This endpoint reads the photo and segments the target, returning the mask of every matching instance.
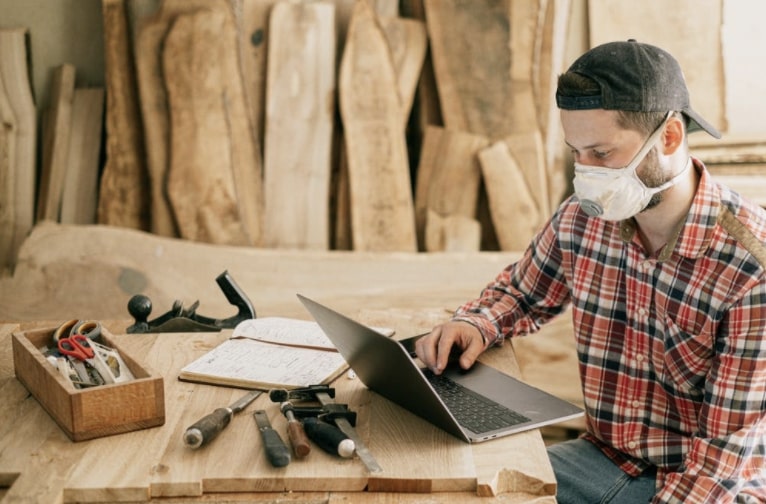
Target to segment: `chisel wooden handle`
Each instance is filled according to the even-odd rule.
[[[355,443],[336,427],[321,421],[316,418],[310,417],[303,420],[304,428],[307,436],[326,452],[340,457],[349,458],[353,456],[355,449]]]
[[[267,458],[274,467],[283,467],[288,465],[291,459],[289,450],[280,436],[271,426],[268,416],[264,410],[258,410],[254,412],[254,417],[260,431]]]
[[[296,419],[294,412],[293,406],[288,400],[280,405],[280,409],[287,419],[287,432],[296,457],[301,458],[307,456],[311,450],[311,446],[308,438],[306,434],[302,423]]]
[[[196,449],[212,441],[230,422],[234,412],[229,408],[218,408],[199,420],[185,431],[183,438],[185,444],[191,448]]]

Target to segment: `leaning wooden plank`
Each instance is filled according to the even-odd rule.
[[[233,15],[230,9],[217,8],[223,16],[223,29],[219,36],[221,56],[220,63],[225,86],[224,92],[221,96],[232,141],[232,167],[240,216],[250,244],[256,246],[262,245],[263,237],[263,209],[264,205],[263,174],[261,151],[247,108],[247,100],[244,89],[238,46],[239,36]]]
[[[233,130],[232,108],[239,107],[239,113],[245,113],[242,102],[228,101],[224,59],[237,56],[224,51],[225,46],[222,41],[233,35],[224,13],[217,11],[200,11],[178,16],[166,38],[163,53],[163,65],[170,109],[171,152],[168,179],[168,193],[182,237],[193,240],[221,244],[254,244],[254,239],[246,225],[239,205],[235,163],[240,161],[236,155],[238,137]]]
[[[476,220],[460,215],[451,215],[443,216],[428,208],[426,218],[425,250],[429,252],[478,252],[481,244],[481,224]]]
[[[403,120],[406,124],[409,117],[418,83],[423,67],[427,46],[427,35],[424,22],[396,17],[380,17],[380,22],[386,36],[388,45],[390,49],[398,81],[398,89],[402,106]]]
[[[151,231],[156,234],[174,237],[180,236],[167,193],[167,183],[169,147],[169,126],[167,98],[162,69],[162,49],[165,37],[173,21],[179,14],[193,12],[202,8],[228,8],[227,0],[164,0],[156,13],[153,5],[156,0],[143,0],[139,2],[134,1],[129,4],[134,15],[135,35],[134,41],[136,73],[143,124],[146,153],[146,163],[150,181],[151,204]],[[147,17],[145,12],[155,12]]]
[[[6,276],[11,272],[15,254],[14,247],[14,235],[16,231],[16,197],[15,193],[16,159],[15,153],[18,127],[2,80],[0,77],[0,277]]]
[[[74,97],[75,75],[76,71],[74,66],[69,64],[60,65],[54,72],[51,88],[51,104],[48,111],[47,118],[48,123],[44,129],[42,155],[42,170],[39,187],[37,206],[37,221],[48,220],[58,221],[60,217],[61,201],[69,153],[72,107]]]
[[[35,197],[37,182],[36,156],[37,114],[32,94],[28,64],[27,36],[29,32],[24,28],[2,28],[0,32],[0,74],[9,106],[15,121],[15,141],[13,153],[13,189],[14,199],[12,243],[10,247],[12,263],[22,243],[34,225]]]
[[[239,43],[243,81],[250,117],[259,148],[262,152],[264,128],[268,43],[269,37],[269,17],[273,6],[282,0],[235,0],[242,6],[238,9],[234,9],[240,38]]]
[[[303,3],[281,2],[273,7],[270,17],[264,150],[264,246],[276,248],[328,249],[330,232],[329,210],[332,138],[334,125],[336,69],[334,6],[326,3]]]
[[[413,204],[401,104],[397,90],[397,79],[385,37],[373,11],[368,3],[363,1],[355,4],[340,70],[340,107],[346,142],[350,187],[352,233],[355,251],[417,251]]]
[[[541,216],[537,205],[532,197],[528,186],[516,159],[514,159],[505,142],[499,141],[479,152],[479,158],[488,196],[490,210],[498,240],[502,250],[520,251],[525,249],[539,227]]]
[[[415,189],[415,207],[417,231],[421,250],[428,250],[424,237],[428,235],[428,222],[434,222],[441,227],[442,223],[434,219],[427,219],[429,210],[444,218],[454,215],[476,219],[481,174],[477,156],[478,151],[486,147],[489,142],[485,137],[464,132],[451,130],[435,126],[428,126],[424,133],[417,173],[417,181]]]
[[[71,224],[95,224],[98,189],[98,178],[100,163],[104,100],[104,88],[83,88],[74,90],[71,126],[66,173],[62,193],[60,222]]]
[[[444,123],[447,128],[483,135],[493,140],[504,137],[511,131],[510,72],[511,59],[509,45],[508,3],[494,0],[424,0],[431,52]]]
[[[564,71],[564,60],[572,0],[546,0],[544,12],[540,14],[542,21],[538,27],[539,53],[536,61],[535,84],[534,88],[541,133],[543,137],[548,190],[549,212],[553,212],[568,191],[569,177],[566,170],[566,151],[561,128],[558,119],[559,112],[554,99],[558,76]]]
[[[533,58],[535,50],[535,37],[539,13],[539,2],[535,0],[510,0],[511,92],[511,107],[509,114],[512,119],[508,145],[512,154],[518,161],[540,214],[546,217],[549,213],[548,186],[545,159],[533,88]]]
[[[98,223],[145,230],[150,228],[150,203],[149,180],[145,160],[145,150],[133,67],[124,0],[103,0],[103,10],[105,49],[106,85],[106,160],[101,178],[97,216]]]

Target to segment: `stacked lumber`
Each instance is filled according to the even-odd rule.
[[[558,130],[547,127],[552,114],[547,96],[561,64],[569,0],[505,1],[408,0],[400,4],[410,17],[402,17],[398,0],[333,0],[321,3],[272,0],[103,0],[107,71],[107,159],[100,186],[99,222],[207,243],[278,248],[372,251],[473,251],[485,248],[522,249],[561,195],[551,177],[549,142]],[[486,237],[498,234],[494,246]]]
[[[214,244],[290,249],[377,251],[438,251],[521,250],[561,196],[556,180],[564,175],[550,145],[561,146],[557,128],[548,128],[553,112],[548,95],[560,66],[569,0],[475,0],[328,0],[320,3],[285,0],[102,0],[105,66],[105,88],[77,88],[77,69],[66,62],[51,70],[50,97],[39,139],[29,80],[27,29],[2,29],[0,39],[0,269],[10,271],[22,241],[37,220],[82,224],[97,223],[151,232],[158,235]]]

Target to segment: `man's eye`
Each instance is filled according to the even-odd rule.
[[[602,159],[606,158],[609,154],[609,151],[598,151],[594,150],[593,153],[594,157],[598,159]]]

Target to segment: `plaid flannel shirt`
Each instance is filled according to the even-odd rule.
[[[468,321],[479,328],[488,346],[507,337],[533,333],[545,322],[571,305],[587,423],[586,437],[628,474],[637,475],[650,466],[657,466],[657,493],[653,502],[766,502],[766,248],[766,211],[713,181],[701,161],[692,160],[701,177],[691,210],[672,241],[657,254],[648,256],[637,235],[633,219],[612,223],[585,215],[574,197],[564,202],[517,263],[508,266],[482,292],[480,297],[457,310],[455,319]]]

